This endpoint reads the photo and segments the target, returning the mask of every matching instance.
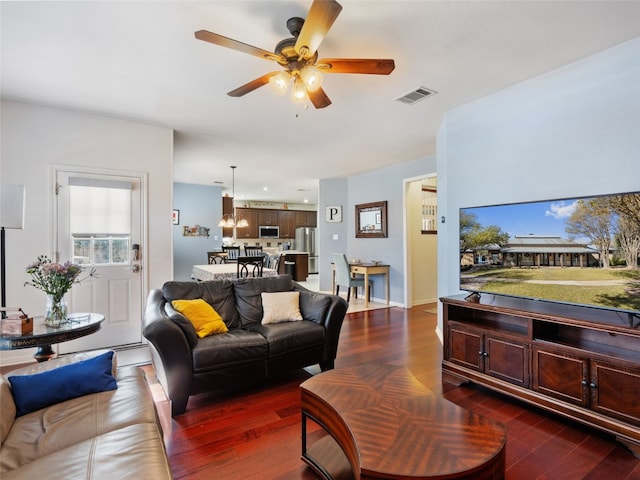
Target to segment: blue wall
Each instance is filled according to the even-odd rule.
[[[346,179],[324,179],[320,181],[319,224],[320,268],[320,289],[330,291],[331,284],[330,254],[334,252],[344,252],[348,258],[356,258],[364,261],[381,260],[390,265],[390,301],[397,304],[404,304],[404,247],[405,243],[403,219],[404,180],[436,172],[436,161],[434,156],[428,156],[420,159],[353,176]],[[388,227],[388,237],[368,239],[355,238],[355,205],[387,200]],[[343,205],[343,221],[340,225],[325,222],[325,208],[329,205]],[[384,282],[374,279],[373,297],[384,298]],[[333,240],[334,233],[339,235],[339,240]]]
[[[448,112],[439,132],[437,142],[438,206],[447,218],[438,235],[438,295],[458,294],[459,271],[458,238],[459,207],[584,196],[640,190],[640,39],[634,39]]]
[[[207,264],[207,252],[222,245],[221,229],[217,224],[222,215],[222,187],[179,183],[174,183],[173,192],[173,208],[180,210],[180,225],[173,225],[173,246],[174,280],[190,280],[191,271],[194,264]],[[183,229],[185,225],[192,226],[197,225],[210,228],[210,237],[195,237],[183,236]]]

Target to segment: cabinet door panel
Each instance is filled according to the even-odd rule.
[[[278,210],[268,209],[258,209],[258,219],[259,225],[264,226],[278,226]]]
[[[256,209],[242,208],[236,208],[236,213],[239,218],[241,216],[248,221],[249,226],[241,228],[236,228],[236,232],[237,238],[258,238],[258,215]]]
[[[591,366],[591,408],[604,414],[622,419],[633,424],[640,425],[640,369],[602,363],[597,361],[592,361]]]
[[[453,325],[450,325],[449,329],[450,349],[448,356],[448,360],[463,366],[479,371],[483,371],[483,357],[481,353],[482,349],[482,334],[473,330]]]
[[[589,403],[588,389],[588,360],[559,352],[550,351],[543,348],[534,347],[533,354],[533,389],[541,393],[575,404],[587,407]]]
[[[485,359],[485,373],[517,385],[529,387],[529,350],[528,346],[520,342],[509,339],[490,336],[487,334],[485,342],[485,350],[487,355]]]
[[[295,212],[293,211],[282,210],[279,213],[278,217],[280,234],[280,238],[295,238]]]

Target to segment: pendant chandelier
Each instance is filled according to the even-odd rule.
[[[235,203],[234,205],[235,195],[235,172],[236,166],[231,166],[232,172],[232,196],[231,200],[232,212],[231,214],[224,214],[218,223],[218,227],[227,228],[243,228],[249,226],[247,220],[240,215],[236,217]]]

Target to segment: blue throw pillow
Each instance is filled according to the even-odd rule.
[[[112,372],[113,350],[92,358],[75,363],[62,366],[51,370],[30,375],[8,376],[12,391],[17,412],[17,417],[60,402],[88,394],[117,389],[117,384]]]

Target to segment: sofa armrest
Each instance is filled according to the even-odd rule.
[[[151,291],[148,297],[143,318],[143,334],[150,344],[153,364],[158,378],[172,404],[172,415],[184,413],[192,386],[193,368],[191,347],[182,329],[165,314],[165,300],[160,289],[156,289]]]
[[[324,323],[326,331],[326,337],[324,357],[324,361],[321,365],[322,370],[328,370],[333,368],[335,359],[337,355],[338,342],[341,329],[348,308],[348,304],[344,298],[334,295],[330,295],[331,301],[327,309],[325,317],[326,319]]]
[[[295,282],[294,290],[304,292],[308,292],[314,295],[320,295],[329,300],[323,314],[313,320],[325,327],[325,343],[323,359],[320,366],[324,370],[333,369],[335,357],[336,359],[339,337],[342,324],[348,308],[348,303],[342,297],[330,294],[320,294],[313,292]]]

